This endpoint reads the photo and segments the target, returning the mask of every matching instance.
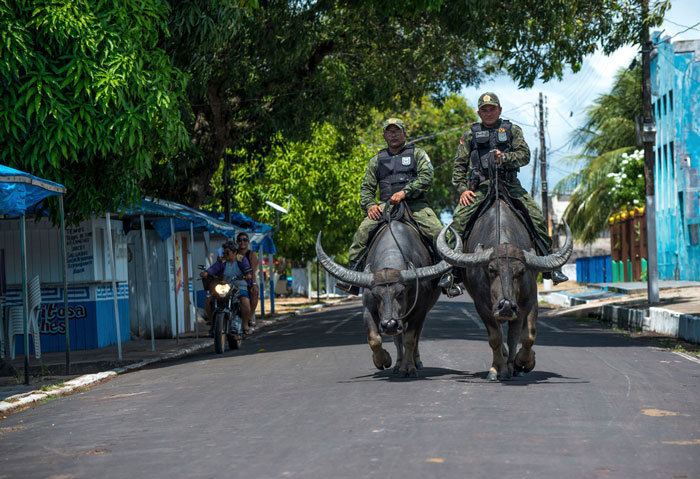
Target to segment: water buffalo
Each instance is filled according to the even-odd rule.
[[[488,332],[488,341],[493,351],[493,361],[488,376],[489,380],[506,380],[511,378],[514,372],[519,376],[531,371],[535,365],[535,354],[532,348],[535,340],[538,309],[536,280],[538,272],[555,270],[565,264],[572,252],[573,241],[570,229],[565,222],[566,238],[564,246],[558,251],[547,256],[537,256],[529,234],[521,221],[504,201],[499,199],[476,221],[470,235],[465,242],[463,253],[449,248],[445,239],[446,227],[441,233],[437,241],[438,252],[449,263],[464,268],[464,283]],[[504,322],[508,324],[507,347],[503,341],[503,332],[501,326]],[[518,338],[522,344],[521,349],[515,354]]]
[[[402,377],[417,377],[416,368],[422,367],[418,347],[418,342],[426,316],[441,294],[437,284],[438,278],[452,266],[443,261],[433,266],[431,256],[414,228],[402,222],[395,221],[381,231],[367,253],[366,266],[363,272],[350,270],[334,262],[323,251],[320,232],[317,239],[316,250],[320,262],[331,275],[349,284],[364,288],[363,300],[364,312],[363,317],[368,333],[368,343],[372,351],[374,365],[381,370],[391,366],[391,356],[382,346],[382,335],[393,336],[397,351],[397,361],[394,370]]]

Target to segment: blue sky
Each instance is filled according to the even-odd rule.
[[[536,125],[536,105],[541,91],[547,98],[548,124],[546,136],[549,190],[551,191],[558,181],[576,168],[562,159],[578,152],[568,144],[575,128],[582,125],[585,119],[584,112],[586,107],[592,104],[596,97],[610,90],[614,82],[614,74],[619,68],[629,66],[637,51],[638,46],[627,46],[606,57],[599,52],[585,59],[582,69],[578,73],[566,72],[561,81],[554,80],[547,83],[537,82],[531,89],[518,89],[517,83],[506,77],[497,77],[478,86],[462,89],[462,93],[473,107],[481,92],[492,91],[498,95],[503,108],[503,117],[509,119],[522,127],[527,141],[532,151],[539,147],[539,137]],[[663,35],[676,36],[673,40],[700,39],[700,25],[683,33],[678,33],[700,22],[700,2],[696,0],[672,1],[663,24],[658,30],[663,30]],[[529,192],[532,180],[532,162],[523,168],[519,176],[522,184]]]

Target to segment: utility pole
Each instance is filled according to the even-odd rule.
[[[647,269],[648,299],[649,303],[659,303],[658,269],[655,218],[654,158],[654,149],[656,129],[652,114],[651,95],[651,88],[650,55],[652,48],[647,24],[645,23],[648,17],[648,0],[642,0],[642,25],[640,35],[640,42],[642,49],[642,97],[643,101],[642,136],[644,148],[644,165],[646,206],[647,250],[648,262]]]
[[[543,216],[548,229],[549,229],[549,216],[548,193],[547,181],[546,158],[545,136],[544,105],[543,95],[540,91],[539,98],[539,125],[540,147],[540,166],[541,188],[541,196]]]

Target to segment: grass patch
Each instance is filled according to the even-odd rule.
[[[52,385],[48,385],[46,384],[41,386],[40,390],[44,392],[46,392],[63,387],[65,384],[64,380],[60,382]]]
[[[45,404],[47,403],[55,400],[59,398],[56,396],[49,396],[38,403],[40,404]]]
[[[4,402],[13,403],[20,401],[18,400],[20,399],[10,397],[3,400]]]

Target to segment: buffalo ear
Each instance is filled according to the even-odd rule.
[[[478,243],[476,247],[474,252],[477,253],[483,252],[483,245],[480,243]]]
[[[371,273],[371,264],[369,263],[367,263],[364,269],[364,272],[369,273]]]

